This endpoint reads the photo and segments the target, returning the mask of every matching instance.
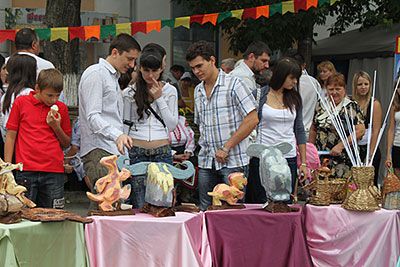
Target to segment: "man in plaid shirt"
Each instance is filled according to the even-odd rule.
[[[201,147],[198,157],[199,171],[198,176],[199,180],[198,184],[199,188],[200,209],[205,211],[211,203],[211,197],[207,195],[207,192],[211,192],[216,184],[223,182],[228,183],[228,174],[235,172],[243,172],[247,175],[249,159],[246,154],[246,150],[248,146],[248,136],[258,123],[258,119],[256,109],[256,102],[250,90],[246,89],[245,84],[238,78],[227,74],[216,67],[216,58],[212,45],[204,41],[200,41],[191,45],[187,50],[186,58],[193,72],[201,82],[195,89],[195,123],[199,125],[200,133],[199,144]]]

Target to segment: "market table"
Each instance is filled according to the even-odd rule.
[[[383,209],[373,212],[358,212],[345,210],[338,205],[324,206],[317,206],[307,205],[305,209],[305,220],[307,241],[314,266],[395,266],[400,254],[400,211],[396,210],[392,211]]]
[[[231,210],[209,211],[205,212],[205,218],[207,227],[209,243],[212,255],[213,266],[272,266],[276,267],[283,266],[294,266],[298,267],[305,266],[312,266],[308,250],[306,244],[302,219],[302,206],[297,206],[300,210],[297,212],[285,213],[270,213],[261,209],[261,205],[250,205],[246,204],[246,209],[236,210]]]
[[[42,267],[49,266],[66,266],[70,267],[77,266],[77,267],[88,266],[84,237],[83,224],[69,221],[57,222],[48,222],[44,223],[25,220],[15,224],[0,224],[0,266],[27,266],[25,267],[38,266]]]
[[[203,227],[203,213],[194,214],[181,212],[176,212],[176,217],[171,217],[157,218],[147,214],[139,213],[135,215],[121,216],[96,216],[90,217],[95,221],[85,227],[85,234],[90,263],[91,267],[128,266],[192,266],[211,266],[211,258],[209,249],[207,246],[206,233]]]

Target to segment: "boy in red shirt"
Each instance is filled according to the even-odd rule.
[[[15,146],[15,156],[16,162],[23,162],[23,172],[17,172],[16,179],[17,183],[24,186],[28,189],[26,196],[33,201],[40,207],[51,208],[64,208],[64,175],[63,158],[64,160],[63,148],[67,148],[70,144],[71,129],[69,116],[67,106],[58,100],[59,96],[63,89],[63,78],[61,73],[55,69],[47,69],[41,71],[38,77],[35,91],[26,96],[22,96],[16,99],[14,103],[6,126],[7,132],[5,146],[5,162],[11,162]]]

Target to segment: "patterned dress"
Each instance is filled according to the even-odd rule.
[[[316,129],[316,146],[319,151],[329,151],[341,141],[340,137],[331,121],[327,112],[323,108],[319,100],[315,112],[313,122]],[[364,122],[364,117],[358,104],[347,97],[346,96],[337,107],[341,121],[346,131],[347,137],[349,134],[345,117],[345,110],[346,108],[351,123],[351,115],[353,118],[354,125],[363,124]],[[348,155],[344,148],[343,151],[339,156],[330,157],[333,173],[333,177],[338,178],[348,178],[351,173],[351,169],[352,165]]]

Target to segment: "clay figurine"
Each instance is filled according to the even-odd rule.
[[[284,142],[273,146],[268,146],[261,144],[251,144],[248,148],[246,152],[250,157],[256,157],[260,159],[259,169],[260,181],[266,192],[267,201],[263,206],[267,211],[274,212],[288,212],[293,210],[284,203],[290,201],[292,188],[291,183],[291,172],[284,155],[290,151],[293,147],[288,143]]]
[[[105,176],[97,180],[95,184],[95,189],[99,193],[95,194],[88,192],[86,193],[89,199],[99,203],[99,209],[102,211],[114,211],[119,209],[117,205],[119,202],[119,200],[124,200],[128,198],[130,194],[131,190],[131,185],[126,185],[121,188],[121,182],[129,178],[131,174],[128,169],[123,168],[119,172],[117,165],[117,155],[111,155],[113,156],[103,157],[99,162],[108,169],[108,174]]]
[[[31,208],[37,205],[27,198],[24,194],[27,190],[26,188],[16,183],[13,175],[12,171],[16,169],[21,170],[23,166],[22,163],[15,164],[7,163],[0,159],[0,222],[5,223],[13,223],[21,221],[21,217],[20,210],[25,206]]]
[[[166,163],[142,162],[131,165],[129,165],[129,159],[125,156],[119,156],[117,163],[119,168],[125,168],[129,170],[133,177],[140,175],[147,175],[145,199],[146,204],[142,211],[147,212],[157,217],[168,216],[173,216],[174,214],[172,208],[174,205],[174,179],[184,180],[185,179],[189,179],[193,177],[195,173],[195,169],[193,165],[190,161],[185,161],[181,163],[184,169],[181,169]]]
[[[245,193],[242,191],[247,184],[247,179],[244,174],[239,172],[234,172],[236,173],[231,173],[228,177],[229,181],[229,185],[225,184],[226,183],[217,184],[214,188],[212,192],[208,192],[208,196],[212,196],[212,204],[213,206],[209,209],[216,209],[215,205],[216,206],[222,206],[224,201],[229,205],[233,206],[237,204],[238,200],[243,199]]]

